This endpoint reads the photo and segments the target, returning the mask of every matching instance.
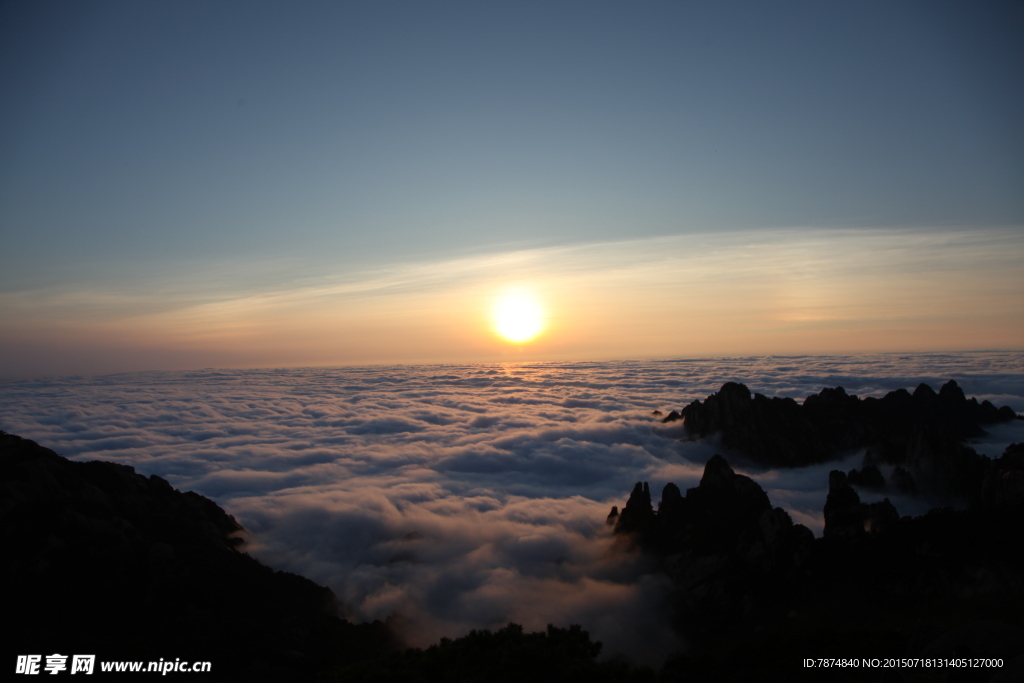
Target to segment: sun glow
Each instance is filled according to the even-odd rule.
[[[494,330],[498,335],[511,342],[520,343],[530,341],[542,332],[544,325],[544,318],[543,309],[535,298],[529,292],[519,289],[506,292],[497,299],[492,310]]]

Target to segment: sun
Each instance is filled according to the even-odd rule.
[[[542,332],[544,327],[544,313],[540,304],[528,291],[521,289],[509,290],[496,300],[492,310],[492,314],[494,330],[498,335],[509,341],[516,343],[522,343],[532,340]]]

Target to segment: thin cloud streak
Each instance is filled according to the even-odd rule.
[[[29,376],[48,371],[58,373],[204,366],[271,366],[643,357],[724,353],[810,353],[1022,347],[1024,340],[1024,230],[827,230],[793,229],[690,235],[543,248],[292,279],[285,286],[239,295],[230,282],[207,278],[203,294],[166,294],[174,288],[157,282],[140,284],[138,292],[45,290],[4,294],[0,302],[8,313],[0,330],[0,376]],[[548,330],[531,344],[512,349],[489,330],[489,307],[503,288],[527,284],[546,308]],[[124,359],[91,363],[87,358],[113,355]]]

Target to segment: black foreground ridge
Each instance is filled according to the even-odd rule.
[[[242,527],[214,502],[193,492],[180,493],[158,476],[143,477],[128,466],[107,462],[73,462],[27,439],[0,431],[0,534],[5,552],[0,557],[0,603],[9,632],[3,643],[3,663],[9,675],[19,655],[62,655],[95,654],[98,661],[210,661],[211,673],[169,673],[171,679],[229,681],[447,682],[652,681],[655,673],[620,662],[596,662],[603,645],[577,625],[530,633],[513,623],[495,632],[482,630],[423,649],[403,649],[387,623],[353,624],[337,616],[338,606],[333,592],[299,575],[271,570],[240,550]],[[97,666],[93,678],[114,680],[163,679],[160,674],[111,673],[104,676]]]
[[[6,623],[16,626],[4,641],[5,667],[13,667],[16,654],[96,654],[98,659],[156,661],[162,658],[212,662],[211,680],[302,680],[316,671],[395,648],[389,629],[381,623],[355,625],[338,617],[334,593],[299,575],[271,570],[239,550],[241,526],[211,500],[192,492],[180,493],[159,476],[143,477],[128,466],[107,462],[73,462],[31,441],[0,431],[0,535],[3,545],[1,602]],[[120,674],[129,680],[137,674]]]

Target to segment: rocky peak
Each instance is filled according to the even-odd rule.
[[[920,383],[915,389],[912,395],[915,400],[920,403],[928,403],[938,399],[938,397],[935,391],[926,383]]]
[[[952,403],[963,403],[967,401],[966,397],[963,391],[958,385],[955,380],[948,380],[940,389],[938,397],[941,401]]]
[[[846,474],[838,470],[833,470],[829,475],[829,491],[824,509],[825,525],[823,535],[827,538],[841,538],[848,539],[860,537],[866,534],[878,534],[894,527],[900,520],[897,510],[888,498],[872,504],[864,504],[852,486]]]
[[[733,482],[736,475],[723,456],[716,454],[706,463],[704,472],[699,487],[710,490],[724,490]]]
[[[615,527],[616,532],[628,533],[646,530],[655,519],[648,482],[638,482],[631,493],[627,502],[619,515]]]

